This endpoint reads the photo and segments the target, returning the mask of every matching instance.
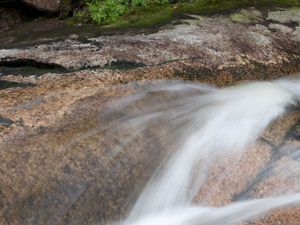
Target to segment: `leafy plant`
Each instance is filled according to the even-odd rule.
[[[138,8],[146,9],[152,6],[153,4],[158,5],[169,4],[168,0],[94,0],[87,2],[88,9],[90,16],[92,20],[93,21],[99,24],[108,24],[116,22],[119,18],[121,16],[127,11],[131,9]]]
[[[131,6],[135,7],[136,6],[147,7],[149,3],[149,1],[147,0],[131,0]]]
[[[87,3],[90,14],[93,21],[99,24],[110,23],[116,22],[120,15],[122,15],[126,9],[126,4],[123,2],[119,0],[107,0],[103,1],[95,1]]]
[[[86,20],[88,16],[85,12],[78,11],[74,13],[74,18],[79,21],[85,21]]]
[[[169,4],[169,0],[155,0],[155,3],[160,5]]]

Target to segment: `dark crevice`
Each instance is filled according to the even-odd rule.
[[[239,193],[234,195],[232,198],[232,201],[237,202],[235,201],[240,201],[249,199],[253,193],[253,191],[256,185],[260,183],[271,175],[270,171],[272,171],[275,165],[271,162],[273,162],[281,158],[281,156],[282,155],[278,154],[278,149],[282,146],[277,146],[272,148],[272,154],[271,158],[267,164],[261,169],[253,180],[246,185],[246,188]]]
[[[65,69],[63,66],[53,63],[46,63],[37,61],[33,59],[17,59],[5,58],[7,59],[2,59],[0,62],[0,67],[32,67],[48,69],[60,69],[64,70]]]
[[[7,58],[4,60],[0,61],[0,76],[11,75],[22,75],[26,76],[35,75],[42,75],[46,73],[64,73],[75,72],[85,70],[107,69],[114,70],[128,70],[147,66],[145,64],[131,61],[121,60],[114,61],[103,66],[83,66],[77,69],[67,68],[57,64],[53,63],[45,63],[41,62],[31,59],[13,59]]]
[[[114,61],[109,64],[105,65],[104,68],[112,69],[112,70],[116,69],[123,70],[135,69],[136,68],[144,67],[147,66],[143,63],[136,62],[123,60],[116,60],[118,61]]]
[[[63,73],[70,72],[62,66],[54,63],[47,63],[41,62],[31,59],[15,59],[7,58],[5,59],[0,61],[0,76],[9,75],[40,75],[51,72],[56,73]]]
[[[296,30],[294,29],[298,26],[298,22],[290,21],[292,22],[285,23],[281,23],[284,25],[289,27],[294,30]]]
[[[271,158],[267,164],[261,169],[253,180],[247,185],[246,184],[246,188],[239,193],[233,196],[232,200],[234,201],[238,201],[245,200],[251,197],[252,192],[255,186],[260,183],[263,179],[266,179],[266,175],[270,176],[271,175],[270,170],[271,172],[276,164],[271,163],[274,162],[280,159],[284,154],[282,154],[279,150],[285,145],[288,140],[295,139],[299,136],[300,139],[300,135],[298,131],[297,133],[297,128],[299,128],[300,124],[300,118],[287,132],[284,137],[282,143],[281,143],[277,145],[272,144],[271,142],[263,138],[260,138],[260,142],[261,141],[271,146],[272,148],[271,150],[272,154]],[[297,137],[294,137],[296,133]]]
[[[26,76],[31,75],[42,75],[46,73],[65,73],[76,72],[86,70],[108,69],[111,70],[129,70],[139,68],[147,67],[160,66],[165,65],[170,63],[186,61],[195,61],[204,57],[194,57],[179,59],[169,60],[156,64],[145,64],[141,62],[130,61],[126,60],[116,60],[111,62],[104,65],[100,65],[90,66],[88,64],[84,65],[84,64],[79,68],[66,68],[61,65],[54,63],[50,63],[40,62],[36,60],[32,59],[21,59],[9,58],[0,59],[0,76],[9,75],[22,75]],[[217,76],[223,72],[215,68],[190,68],[188,67],[183,70],[175,71],[174,76],[177,77],[185,77],[190,80],[195,80],[201,73],[201,76],[206,76],[210,79]],[[269,79],[268,66],[257,62],[251,59],[249,65],[254,65],[251,69],[260,76],[254,78],[258,80],[265,79]],[[245,66],[240,66],[242,67],[227,68],[227,73],[234,74],[237,80],[243,80],[247,74],[245,74]],[[272,70],[272,78],[278,78],[284,76],[282,75],[290,72],[288,71],[276,71]],[[91,43],[90,41],[82,39],[82,43]],[[294,63],[293,61],[292,64],[298,63],[299,59],[294,59]],[[282,67],[290,68],[290,64],[287,64]],[[100,48],[102,47],[101,43],[98,43],[97,47]],[[95,45],[97,43],[92,43]]]
[[[271,148],[272,146],[272,149],[276,147],[272,142],[268,140],[263,137],[262,137],[258,139],[260,140],[259,141],[270,146]]]
[[[15,87],[19,87],[23,88],[28,87],[32,87],[36,86],[35,84],[31,83],[21,83],[12,81],[0,80],[0,90],[3,89],[5,89]]]
[[[300,131],[299,133],[298,129],[300,126],[300,118],[289,130],[286,134],[284,138],[285,141],[293,140],[297,139],[295,140],[300,140]]]
[[[7,127],[12,125],[14,122],[14,121],[8,118],[7,118],[0,116],[0,125],[3,126],[7,126]]]
[[[248,184],[244,190],[237,194],[232,197],[232,201],[234,202],[246,200],[251,198],[252,192],[253,191],[255,186],[265,179],[267,174],[269,174],[269,170],[270,172],[273,168],[272,164],[266,164],[268,165],[264,167],[252,181]]]
[[[250,198],[255,186],[260,183],[269,176],[271,175],[270,171],[272,171],[275,165],[271,162],[278,160],[282,157],[278,150],[281,148],[284,142],[278,145],[275,145],[268,140],[264,138],[260,138],[259,140],[263,143],[268,144],[271,148],[271,158],[266,164],[257,174],[255,178],[247,184],[245,189],[240,192],[232,197],[232,201],[239,201],[246,200]]]

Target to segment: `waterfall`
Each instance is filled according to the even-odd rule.
[[[131,114],[122,114],[113,124],[118,126],[118,130],[126,130],[129,134],[127,139],[122,140],[123,146],[137,134],[150,127],[156,127],[166,140],[166,147],[170,153],[163,159],[161,164],[150,179],[136,201],[127,218],[119,224],[132,225],[210,225],[238,224],[265,213],[275,208],[300,203],[300,194],[294,193],[284,193],[280,195],[259,199],[251,199],[240,201],[221,207],[210,207],[192,202],[205,182],[208,174],[215,162],[220,161],[224,157],[234,157],[238,160],[248,146],[254,143],[268,125],[275,119],[282,115],[289,106],[296,105],[300,92],[300,81],[287,79],[268,82],[252,82],[221,89],[205,85],[180,82],[162,82],[158,84],[145,84],[138,86],[137,91],[108,105],[106,115],[122,111],[126,108],[131,108]],[[139,102],[148,98],[148,104],[139,107]],[[166,101],[161,101],[160,96],[165,96]]]

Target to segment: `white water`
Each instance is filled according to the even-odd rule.
[[[163,159],[161,165],[154,174],[136,201],[126,220],[119,223],[129,225],[228,225],[240,223],[264,214],[272,209],[300,203],[300,194],[294,194],[288,193],[295,190],[289,190],[284,193],[279,189],[280,196],[236,202],[220,208],[207,207],[192,204],[194,199],[201,188],[205,183],[208,172],[216,161],[225,157],[234,157],[238,160],[248,145],[253,144],[266,127],[275,119],[283,114],[288,106],[295,105],[300,95],[300,82],[293,80],[281,80],[272,82],[255,82],[223,89],[219,89],[202,85],[179,83],[168,83],[157,85],[145,85],[136,93],[122,99],[109,107],[107,113],[120,110],[134,104],[150,95],[153,103],[133,110],[132,115],[126,115],[116,121],[119,129],[127,130],[130,134],[123,142],[123,146],[136,135],[151,126],[164,126],[170,129],[160,130],[161,134],[169,141],[166,145],[172,155]],[[156,94],[170,94],[179,96],[164,103],[158,103],[154,101]],[[297,172],[300,168],[293,168]]]

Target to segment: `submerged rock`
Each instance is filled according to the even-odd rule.
[[[0,116],[0,124],[7,126],[8,126],[14,123],[13,121],[7,118],[5,118]]]

